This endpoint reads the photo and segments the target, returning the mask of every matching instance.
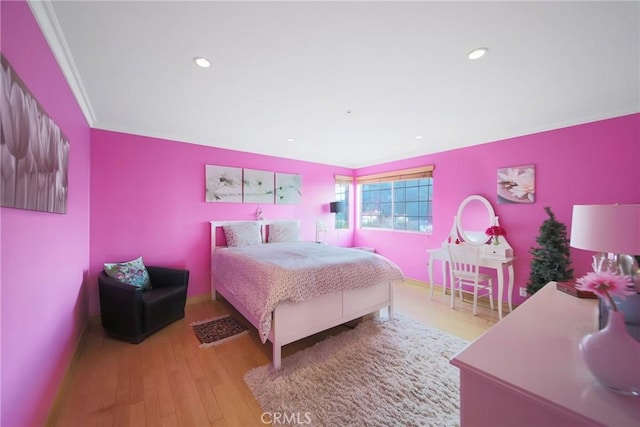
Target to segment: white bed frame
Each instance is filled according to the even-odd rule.
[[[296,303],[287,301],[279,304],[273,312],[272,324],[268,339],[273,344],[273,356],[272,361],[274,369],[281,369],[281,347],[285,345],[371,313],[377,313],[384,308],[388,308],[388,316],[393,319],[393,282],[386,281],[369,287],[342,291],[318,297],[311,300]],[[211,273],[211,299],[216,300],[216,293],[220,294],[254,326],[259,328],[259,319],[251,314],[222,284],[215,282],[212,264]],[[248,221],[211,221],[211,257],[216,249],[216,230],[224,225]],[[266,237],[266,227],[277,220],[261,221],[263,241]]]

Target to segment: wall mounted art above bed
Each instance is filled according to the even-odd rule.
[[[205,165],[205,172],[206,202],[234,202],[238,203],[242,202],[242,168],[211,165]]]
[[[298,174],[276,173],[269,171],[214,165],[205,165],[205,195],[206,202],[213,202],[289,204],[300,204],[302,199],[302,177]]]
[[[276,194],[275,203],[278,204],[300,204],[302,197],[302,184],[300,175],[295,174],[275,173]]]
[[[243,201],[246,203],[274,203],[274,196],[275,192],[274,181],[274,173],[275,172],[249,169],[244,169],[243,182]]]

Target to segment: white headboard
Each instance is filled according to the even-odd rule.
[[[211,252],[213,253],[217,246],[216,238],[217,229],[227,225],[240,223],[253,222],[251,223],[258,222],[260,225],[261,236],[263,244],[267,242],[268,228],[270,224],[287,221],[296,221],[300,222],[300,220],[282,219],[280,220],[263,220],[259,221],[253,220],[238,220],[216,221],[210,221],[211,227]]]

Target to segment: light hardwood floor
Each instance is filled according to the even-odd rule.
[[[86,426],[262,426],[260,419],[262,411],[244,382],[243,376],[249,369],[270,363],[271,346],[260,342],[255,328],[248,334],[211,348],[201,349],[189,323],[234,311],[225,301],[205,301],[187,305],[185,318],[170,325],[137,345],[117,341],[106,336],[98,321],[90,321],[62,387],[59,398],[51,412],[47,425],[61,427]],[[413,318],[467,340],[473,340],[498,321],[497,312],[479,304],[477,316],[471,315],[471,303],[457,303],[455,309],[449,308],[449,296],[444,296],[441,289],[436,287],[433,300],[429,299],[429,285],[408,281],[395,287],[394,294],[396,312]],[[346,327],[338,327],[331,330],[283,347],[283,357],[317,342],[329,334],[341,333]]]

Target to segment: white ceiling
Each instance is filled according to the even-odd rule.
[[[145,1],[55,1],[51,3],[29,2],[92,127],[354,168],[623,115],[640,111],[640,2],[395,2]],[[487,56],[471,62],[465,55],[477,46],[490,48]],[[207,70],[196,67],[191,60],[197,56],[207,57],[213,66]]]

